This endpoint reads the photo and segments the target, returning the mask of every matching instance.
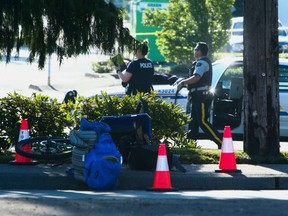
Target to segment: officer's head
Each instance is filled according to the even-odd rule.
[[[209,51],[207,44],[204,42],[198,42],[194,49],[195,56],[200,56],[198,55],[200,54],[196,55],[198,53],[196,52],[201,52],[201,56],[206,56],[208,53],[208,49]]]
[[[137,48],[137,50],[136,55],[137,53],[139,54],[143,56],[143,57],[147,55],[148,53],[149,48],[148,47],[148,40],[144,40]]]

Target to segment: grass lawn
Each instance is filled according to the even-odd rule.
[[[172,151],[180,155],[181,163],[186,164],[218,164],[221,153],[221,150],[210,150],[198,148],[176,148]],[[281,152],[279,156],[275,157],[261,157],[259,156],[255,157],[251,157],[243,151],[239,151],[235,150],[235,156],[237,164],[264,164],[262,163],[271,164],[288,164],[288,152]],[[15,159],[15,153],[6,152],[0,154],[0,163],[8,163]],[[39,163],[47,163],[47,161],[39,161]],[[54,162],[60,162],[58,160]]]

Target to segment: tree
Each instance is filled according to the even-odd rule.
[[[116,8],[114,4],[106,0],[0,0],[0,57],[6,55],[6,61],[9,62],[13,48],[16,46],[18,53],[21,46],[26,45],[30,50],[29,62],[32,62],[37,56],[39,68],[43,68],[46,60],[46,56],[56,52],[61,63],[64,57],[70,57],[74,55],[85,54],[91,49],[98,48],[105,52],[111,52],[122,51],[125,49],[132,50],[138,43],[130,34],[128,29],[123,27],[123,23],[122,10]]]
[[[278,55],[278,4],[277,0],[244,0],[244,151],[251,155],[274,156],[279,154],[279,96],[278,67],[279,62]]]
[[[161,53],[165,58],[166,61],[179,62],[190,60],[194,57],[193,51],[192,50],[198,41],[205,41],[210,47],[211,53],[218,50],[227,42],[228,38],[227,30],[231,28],[231,9],[235,0],[170,0],[168,8],[164,10],[157,10],[153,11],[149,10],[145,11],[144,21],[146,25],[153,25],[162,27],[161,31],[155,32],[158,37],[156,43]]]

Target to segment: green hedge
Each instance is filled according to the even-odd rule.
[[[185,125],[189,122],[189,117],[183,113],[180,106],[168,103],[159,98],[156,98],[156,93],[150,94],[140,94],[130,97],[126,95],[122,97],[113,96],[109,96],[103,91],[102,95],[89,98],[78,96],[76,103],[58,104],[57,100],[41,94],[32,94],[30,98],[16,93],[7,94],[8,96],[0,99],[0,150],[4,150],[17,143],[19,135],[20,124],[22,119],[27,119],[29,126],[29,133],[31,137],[44,136],[53,136],[68,137],[70,129],[79,129],[80,118],[84,117],[91,121],[98,121],[104,116],[120,115],[135,114],[137,103],[140,98],[147,100],[149,105],[148,110],[152,120],[152,138],[154,143],[158,143],[164,141],[169,142],[175,146],[181,146],[194,145],[185,139],[186,135]]]
[[[12,94],[8,94],[8,96],[0,99],[0,116],[1,120],[0,131],[0,148],[4,149],[11,145],[14,145],[18,141],[20,124],[22,119],[27,119],[29,126],[29,133],[31,137],[51,135],[52,136],[68,136],[64,131],[67,127],[72,126],[72,120],[67,113],[67,107],[63,106],[62,104],[58,104],[56,99],[51,99],[50,97],[39,94],[32,94],[31,97],[26,97],[16,93]]]

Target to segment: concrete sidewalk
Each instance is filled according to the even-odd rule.
[[[29,96],[33,93],[40,93],[55,98],[60,102],[62,102],[66,93],[71,90],[77,90],[80,96],[93,96],[91,95],[86,95],[86,92],[93,92],[93,89],[117,85],[121,85],[120,80],[108,74],[101,74],[93,72],[92,67],[93,62],[107,60],[110,56],[92,54],[94,55],[81,55],[77,58],[65,59],[62,65],[60,67],[56,56],[52,54],[49,71],[49,62],[47,61],[44,69],[39,71],[37,62],[30,64],[25,61],[16,61],[12,59],[9,64],[5,64],[5,62],[0,62],[0,73],[1,77],[0,82],[0,97],[5,97],[9,93],[17,92],[22,95]]]
[[[172,186],[181,190],[263,190],[288,189],[288,165],[277,165],[273,164],[265,165],[251,165],[243,164],[237,165],[237,169],[241,170],[241,173],[217,173],[214,171],[219,169],[217,164],[204,164],[198,165],[193,164],[189,165],[184,165],[188,172],[184,173],[177,170],[170,171]],[[46,164],[30,165],[20,165],[0,164],[0,189],[11,190],[39,189],[50,190],[90,190],[85,183],[75,179],[73,176],[66,174],[67,170],[72,167],[72,164],[63,164],[55,166]],[[152,187],[155,172],[137,171],[129,169],[127,165],[123,165],[120,176],[118,190],[145,190]]]

